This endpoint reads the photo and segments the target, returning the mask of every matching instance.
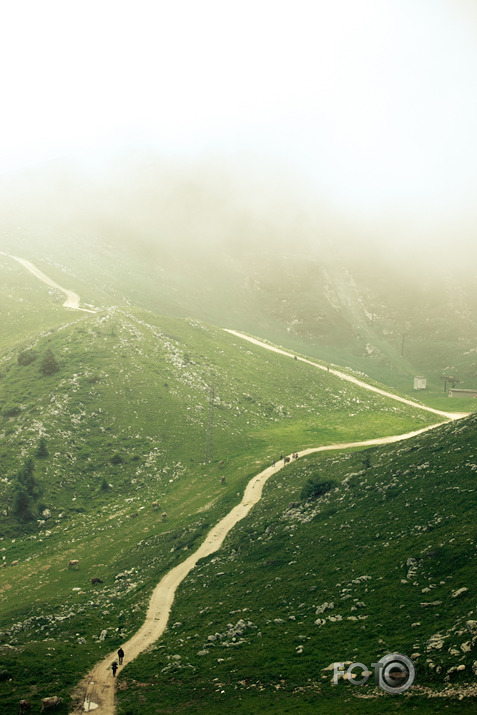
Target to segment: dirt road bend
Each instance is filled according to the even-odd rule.
[[[95,310],[80,307],[80,299],[79,295],[72,291],[61,286],[50,278],[33,264],[26,260],[16,256],[8,254],[2,252],[2,254],[15,260],[31,273],[37,278],[47,285],[63,293],[66,297],[62,307],[86,312],[95,313]]]

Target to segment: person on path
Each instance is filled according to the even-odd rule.
[[[115,678],[118,667],[118,663],[115,661],[113,661],[111,668],[112,666],[113,678],[114,676]]]
[[[119,665],[121,665],[123,664],[124,652],[121,646],[117,652],[119,660]]]

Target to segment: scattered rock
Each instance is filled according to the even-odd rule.
[[[432,602],[422,602],[420,603],[421,607],[432,607],[440,605],[442,605],[442,601],[436,601]]]
[[[477,634],[477,621],[475,620],[470,620],[466,621],[466,626],[470,633],[475,634]]]
[[[468,589],[467,587],[463,587],[452,593],[452,597],[455,598],[459,597],[469,590]]]
[[[334,609],[334,602],[324,602],[324,603],[317,607],[315,612],[317,616],[327,610],[331,610]]]

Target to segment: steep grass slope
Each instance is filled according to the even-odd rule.
[[[477,702],[474,681],[477,668],[476,529],[477,417],[471,417],[400,444],[351,453],[314,455],[286,466],[267,484],[262,501],[229,536],[220,552],[201,562],[182,585],[174,603],[167,632],[152,651],[139,657],[120,674],[119,713],[185,712],[190,713],[285,713],[475,712]],[[371,683],[361,687],[342,681],[336,686],[331,684],[334,661],[359,662],[369,666],[390,651],[411,656],[416,666],[416,683],[405,695],[389,696]],[[332,489],[320,497],[313,485],[330,482]]]
[[[266,352],[205,323],[160,317],[142,310],[112,308],[97,314],[74,315],[74,320],[30,338],[4,355],[0,384],[1,498],[2,508],[0,554],[7,567],[0,570],[0,628],[3,645],[0,649],[0,697],[10,706],[23,696],[37,700],[53,691],[68,697],[74,683],[104,654],[139,627],[152,586],[237,502],[249,478],[281,453],[325,443],[402,433],[425,426],[434,420],[429,414],[364,391],[310,365]],[[213,406],[213,450],[210,463],[203,462]],[[46,353],[51,352],[57,369],[44,371]],[[79,570],[67,568],[70,559],[79,559]]]

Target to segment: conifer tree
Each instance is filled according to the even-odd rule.
[[[45,354],[42,361],[40,369],[42,374],[46,376],[51,375],[59,370],[58,364],[51,350],[49,348]]]
[[[25,462],[21,470],[17,473],[14,487],[13,510],[16,516],[24,520],[28,520],[33,518],[33,511],[34,503],[41,495],[41,488],[34,476],[34,461],[29,457]]]
[[[36,457],[41,458],[45,458],[49,456],[49,453],[47,448],[46,441],[44,437],[41,437],[39,443],[36,453]]]

